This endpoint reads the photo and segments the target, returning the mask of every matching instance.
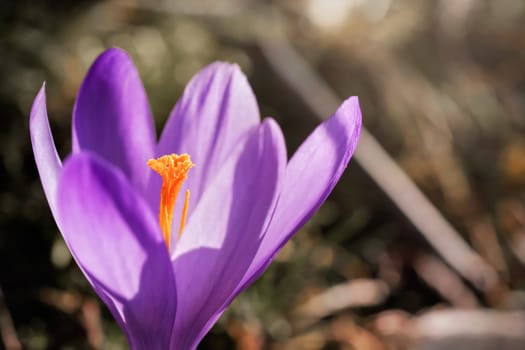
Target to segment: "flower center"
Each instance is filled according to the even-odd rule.
[[[187,176],[189,170],[194,166],[188,154],[170,154],[154,159],[148,160],[147,165],[162,177],[162,185],[160,197],[159,216],[159,223],[169,252],[170,251],[171,239],[171,230],[175,203],[181,187]],[[185,195],[185,199],[179,227],[178,238],[182,235],[186,219],[190,193],[187,189]]]

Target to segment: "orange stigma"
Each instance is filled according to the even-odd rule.
[[[148,166],[162,177],[162,185],[160,197],[159,218],[159,223],[169,252],[170,251],[171,241],[171,231],[174,209],[177,197],[183,183],[186,179],[189,170],[194,166],[188,154],[172,154],[165,155],[156,159],[150,159],[147,163]],[[182,212],[178,235],[181,236],[184,228],[187,213],[190,193],[187,189],[185,195],[185,200]]]

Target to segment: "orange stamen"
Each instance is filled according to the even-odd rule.
[[[162,177],[162,185],[160,197],[159,218],[160,226],[168,249],[170,252],[171,240],[171,231],[173,216],[173,212],[178,194],[183,183],[186,179],[189,170],[194,166],[188,154],[170,154],[154,159],[150,159],[147,163],[148,166]],[[186,190],[185,200],[179,230],[179,239],[182,234],[186,220],[189,198],[189,190]]]
[[[182,235],[183,230],[185,225],[187,214],[189,201],[190,195],[190,191],[187,189],[185,192],[185,200],[182,213],[181,218],[179,229],[178,237],[180,238]]]

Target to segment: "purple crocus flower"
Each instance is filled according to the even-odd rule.
[[[171,114],[158,142],[145,92],[135,67],[126,53],[119,49],[109,49],[99,56],[87,74],[76,100],[72,124],[72,151],[63,164],[58,156],[48,122],[44,86],[35,98],[30,117],[30,131],[33,150],[41,181],[54,218],[77,264],[124,331],[132,349],[194,349],[234,298],[262,274],[278,251],[324,202],[346,167],[355,149],[361,126],[361,114],[357,98],[353,97],[345,101],[332,117],[317,127],[288,162],[284,138],[274,119],[267,118],[261,122],[255,97],[245,77],[236,65],[216,62],[205,68],[192,79]],[[184,200],[175,200],[179,192],[185,194]]]

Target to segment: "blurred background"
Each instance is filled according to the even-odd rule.
[[[201,344],[200,349],[525,349],[525,80],[525,3],[521,0],[264,0],[184,0],[36,1],[0,1],[0,306],[1,348],[14,349],[126,349],[125,338],[74,263],[53,221],[40,184],[29,143],[28,118],[32,100],[45,79],[49,117],[60,156],[69,154],[71,111],[77,90],[92,60],[107,47],[118,46],[128,51],[137,66],[149,96],[159,131],[187,82],[200,68],[217,59],[239,63],[256,92],[263,116],[272,116],[282,125],[290,155],[315,126],[349,95],[359,95],[366,129],[357,153],[333,194],[310,222],[288,243],[262,278],[236,300]]]

